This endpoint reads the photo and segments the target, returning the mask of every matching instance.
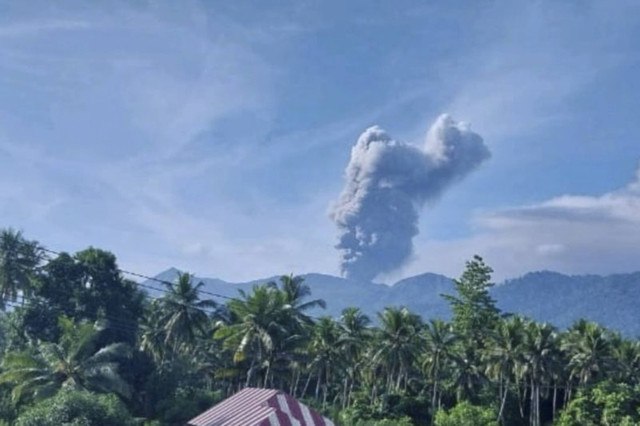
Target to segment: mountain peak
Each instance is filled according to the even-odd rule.
[[[182,273],[182,271],[174,267],[171,267],[166,270],[156,275],[155,276],[154,278],[166,281],[173,282],[176,278],[179,273]]]
[[[409,277],[396,282],[391,287],[396,288],[402,287],[408,285],[413,285],[418,284],[423,285],[436,284],[440,285],[444,283],[451,283],[453,279],[440,274],[426,272],[428,273],[425,273]]]

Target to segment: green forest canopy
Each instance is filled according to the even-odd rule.
[[[94,248],[51,256],[36,242],[9,228],[0,231],[0,419],[8,424],[29,425],[68,424],[123,424],[178,425],[245,386],[279,388],[310,404],[341,425],[468,425],[488,424],[630,425],[640,423],[640,344],[588,321],[579,321],[565,331],[498,310],[489,293],[492,269],[477,256],[470,260],[462,276],[455,283],[455,293],[444,296],[454,313],[450,322],[421,317],[402,307],[389,306],[372,319],[356,308],[346,308],[339,318],[310,316],[309,310],[331,304],[331,300],[314,300],[302,278],[291,275],[258,286],[231,299],[210,300],[190,274],[178,273],[173,282],[163,282],[162,297],[150,297],[139,284],[123,277],[113,254]]]

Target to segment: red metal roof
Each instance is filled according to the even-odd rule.
[[[282,391],[270,389],[246,388],[221,402],[188,422],[192,426],[335,426],[332,421],[322,416],[314,410],[301,403]]]

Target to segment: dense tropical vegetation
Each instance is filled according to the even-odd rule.
[[[328,301],[314,300],[301,277],[284,276],[277,282],[264,283],[231,299],[216,299],[188,274],[178,274],[173,282],[154,283],[164,287],[151,296],[142,285],[126,278],[112,254],[92,247],[74,254],[53,254],[8,228],[0,232],[0,424],[35,425],[81,424],[86,425],[179,425],[216,402],[246,386],[279,388],[317,408],[342,425],[365,425],[625,425],[640,424],[640,343],[584,320],[564,331],[498,310],[489,294],[492,270],[478,257],[474,257],[455,284],[455,294],[443,295],[451,306],[452,320],[424,319],[402,307],[390,306],[371,319],[356,308],[346,308],[338,319],[318,315]]]

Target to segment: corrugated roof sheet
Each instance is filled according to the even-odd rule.
[[[221,402],[188,422],[192,426],[334,426],[332,421],[322,416],[317,412],[298,401],[282,391],[270,389],[246,388]]]

